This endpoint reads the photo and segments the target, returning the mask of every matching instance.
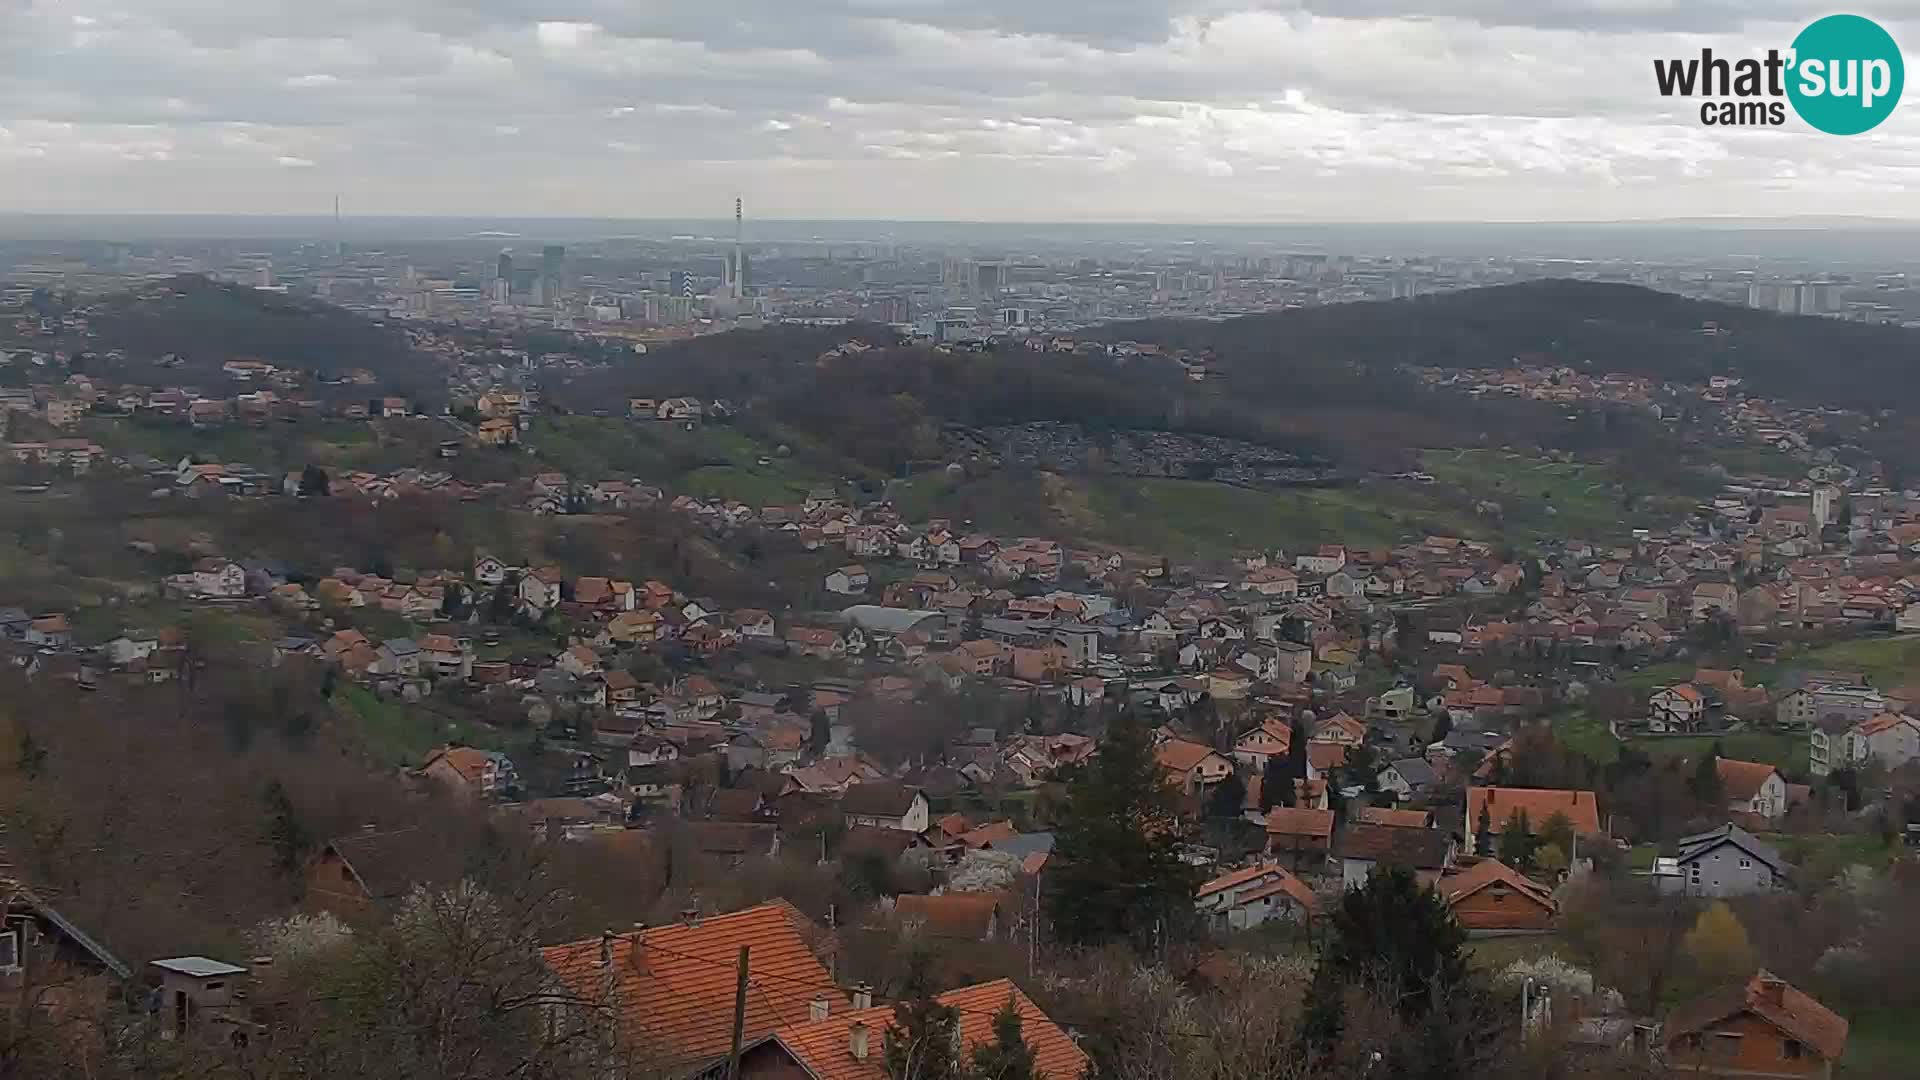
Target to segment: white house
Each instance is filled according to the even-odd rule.
[[[1757,815],[1770,820],[1784,816],[1788,809],[1786,783],[1776,768],[1770,764],[1719,758],[1716,765],[1722,788],[1730,811]]]
[[[193,570],[193,590],[196,596],[208,598],[240,598],[246,594],[245,571],[238,563],[218,558],[204,558],[195,563]]]
[[[1346,553],[1344,547],[1333,545],[1320,547],[1316,553],[1311,555],[1303,554],[1296,556],[1293,566],[1296,570],[1319,576],[1331,575],[1342,570],[1346,564]]]
[[[1854,727],[1846,735],[1845,746],[1848,759],[1855,764],[1877,761],[1888,769],[1897,769],[1920,756],[1920,719],[1886,711]]]
[[[1196,891],[1195,910],[1221,930],[1243,930],[1274,920],[1305,922],[1311,919],[1317,908],[1317,902],[1312,890],[1276,862],[1238,870],[1206,882]]]
[[[562,576],[556,567],[542,567],[524,574],[520,580],[518,594],[521,601],[529,608],[537,612],[550,611],[560,605]]]
[[[1679,683],[1656,692],[1649,698],[1649,728],[1656,732],[1683,732],[1695,730],[1705,717],[1706,703],[1698,688],[1690,683]]]
[[[481,585],[498,586],[504,582],[509,568],[503,561],[496,557],[483,553],[475,559],[473,573],[475,581]]]
[[[930,810],[928,801],[919,789],[888,781],[873,781],[849,785],[840,798],[840,809],[848,827],[865,825],[916,834],[924,833],[930,825]]]
[[[840,568],[826,575],[824,584],[827,591],[838,594],[847,595],[864,593],[868,589],[870,582],[869,575],[865,567],[857,564]]]

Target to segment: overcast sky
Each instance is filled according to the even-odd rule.
[[[1787,46],[1802,25],[1833,7],[1786,0],[177,0],[0,0],[0,210],[326,213],[336,192],[350,213],[720,217],[738,193],[758,217],[1002,220],[1564,220],[1716,215],[1862,214],[1920,219],[1920,89],[1872,134],[1824,136],[1793,120],[1783,129],[1702,128],[1693,105],[1658,98],[1653,58]],[[1920,0],[1846,5],[1880,20],[1909,50],[1920,42]]]

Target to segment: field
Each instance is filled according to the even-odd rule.
[[[1920,1059],[1920,1017],[1910,1011],[1882,1010],[1870,1012],[1857,1012],[1849,1017],[1851,1024],[1847,1049],[1834,1075],[1840,1077],[1881,1078],[1913,1074],[1915,1060]]]
[[[1602,721],[1577,708],[1557,714],[1552,720],[1553,731],[1568,748],[1601,765],[1609,764],[1619,758],[1620,744]]]
[[[1883,689],[1891,689],[1915,680],[1920,674],[1920,635],[1905,635],[1897,637],[1860,639],[1833,644],[1791,655],[1791,667],[1856,671],[1864,672],[1872,684]]]
[[[1733,759],[1764,762],[1775,765],[1791,776],[1805,777],[1808,766],[1808,738],[1804,735],[1746,732],[1714,736],[1690,736],[1631,740],[1631,745],[1653,757],[1693,757],[1708,751],[1718,741],[1722,756]]]
[[[1620,684],[1637,689],[1652,690],[1691,679],[1698,667],[1692,662],[1670,662],[1650,665],[1636,671],[1622,675],[1618,680]]]
[[[1508,537],[1517,540],[1543,535],[1621,538],[1635,527],[1660,525],[1690,507],[1694,499],[1674,493],[1659,493],[1628,508],[1626,498],[1632,485],[1608,466],[1588,463],[1568,463],[1492,450],[1430,451],[1422,456],[1423,467],[1444,485],[1457,489],[1473,499],[1499,503]]]
[[[418,766],[432,749],[450,742],[492,749],[500,746],[499,740],[492,731],[470,723],[452,722],[428,709],[378,697],[363,687],[343,685],[336,695],[342,717],[351,723],[355,734],[377,760],[390,765]]]
[[[1467,516],[1397,490],[1365,486],[1353,488],[1304,488],[1275,493],[1200,481],[1098,477],[1081,485],[1094,537],[1143,551],[1217,557],[1252,549],[1300,550],[1326,543],[1343,543],[1353,546],[1385,546],[1436,532],[1473,537],[1485,534],[1485,528]]]
[[[837,478],[813,469],[729,426],[706,424],[689,431],[680,425],[582,417],[541,420],[527,440],[546,464],[582,481],[612,478],[636,478],[672,491],[712,498],[730,498],[756,505],[797,501],[813,488],[837,486]]]

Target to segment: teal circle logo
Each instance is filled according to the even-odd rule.
[[[1900,97],[1905,79],[1902,55],[1892,36],[1874,21],[1857,15],[1841,14],[1824,17],[1805,27],[1792,43],[1793,56],[1787,90],[1794,110],[1809,125],[1828,134],[1851,135],[1869,131],[1891,115]]]

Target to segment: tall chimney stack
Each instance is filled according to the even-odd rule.
[[[863,982],[855,987],[852,994],[853,1009],[864,1010],[872,1007],[872,996],[871,987]]]
[[[830,1012],[830,1006],[828,1000],[823,996],[816,996],[809,1003],[809,1018],[813,1021],[822,1021],[828,1019]]]
[[[868,1028],[865,1023],[856,1020],[849,1026],[849,1051],[854,1060],[864,1061],[868,1058],[869,1046]]]

